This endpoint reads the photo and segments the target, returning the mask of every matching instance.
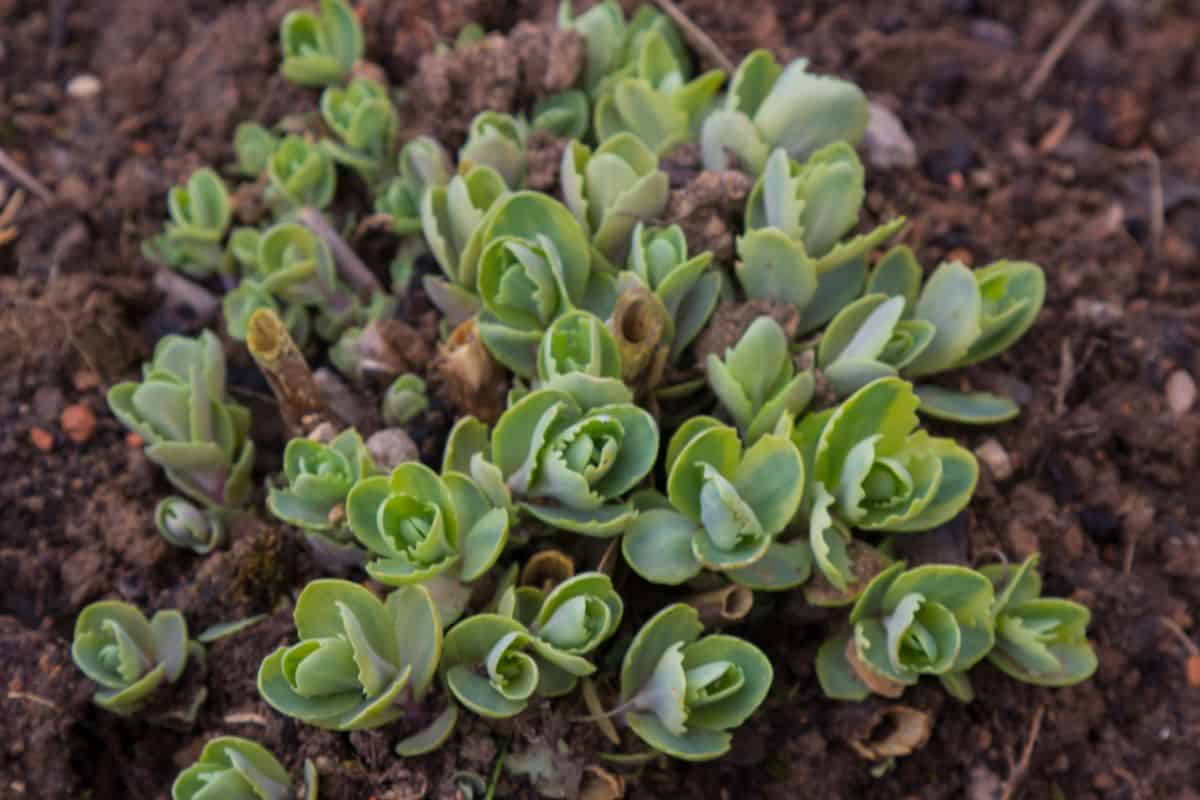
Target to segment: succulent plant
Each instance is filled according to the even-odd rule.
[[[156,506],[155,521],[158,531],[168,543],[175,547],[189,549],[198,554],[205,555],[223,543],[226,537],[225,522],[222,514],[206,512],[187,500],[177,496],[171,496],[161,500]]]
[[[540,680],[538,663],[528,651],[535,640],[521,623],[509,617],[485,612],[457,622],[446,634],[442,657],[442,669],[446,686],[456,699],[474,713],[491,718],[508,718],[523,711],[537,688]]]
[[[474,581],[494,565],[507,541],[509,518],[506,508],[489,508],[482,491],[465,475],[448,475],[444,479],[422,464],[412,462],[399,465],[388,477],[380,476],[359,480],[347,498],[348,523],[355,536],[377,558],[366,566],[367,572],[377,581],[389,585],[421,583],[454,568],[454,576],[464,582]]]
[[[490,167],[503,178],[508,188],[517,189],[523,184],[528,164],[528,155],[526,149],[527,123],[511,115],[493,111],[484,111],[477,115],[470,124],[467,140],[459,152],[459,162],[469,167],[479,165]]]
[[[864,170],[852,147],[839,142],[816,151],[803,165],[791,160],[782,148],[772,153],[748,198],[745,215],[746,234],[736,242],[741,261],[735,272],[748,297],[787,301],[802,311],[799,332],[811,331],[825,323],[861,293],[867,275],[866,255],[889,239],[905,224],[902,217],[845,241],[841,239],[856,226],[865,194]]]
[[[402,427],[423,411],[429,406],[425,383],[419,376],[412,374],[398,376],[386,391],[382,403],[381,414],[385,424],[391,427]]]
[[[991,611],[994,599],[992,583],[984,576],[968,568],[950,565],[927,565],[905,570],[903,562],[892,565],[874,578],[859,597],[849,617],[852,629],[833,636],[822,645],[817,655],[817,674],[824,693],[836,699],[863,700],[873,692],[894,699],[923,675],[937,675],[952,693],[963,698],[961,687],[965,672],[985,657],[994,645]]]
[[[562,190],[567,206],[590,235],[593,246],[612,265],[624,265],[629,253],[632,233],[638,222],[655,218],[665,209],[669,193],[669,182],[667,174],[659,169],[657,157],[640,139],[628,132],[610,137],[594,151],[578,141],[571,142],[564,151],[561,172]]]
[[[327,151],[319,145],[297,135],[289,135],[280,141],[269,159],[267,169],[270,185],[269,200],[285,209],[300,207],[326,208],[332,200],[337,187],[337,172],[333,160]]]
[[[983,361],[1007,349],[1029,329],[1044,303],[1045,283],[1041,268],[1030,262],[999,261],[974,271],[959,262],[947,262],[938,267],[921,288],[921,268],[908,248],[898,247],[884,255],[868,280],[867,295],[843,309],[830,323],[818,352],[818,363],[839,393],[847,394],[878,377],[898,374],[907,378],[919,378]],[[966,394],[931,385],[916,387],[923,413],[961,423],[980,424],[1007,421],[1019,412],[1013,401],[983,392]]]
[[[620,708],[625,710],[625,721],[636,735],[656,750],[688,761],[702,761],[717,758],[730,750],[731,731],[745,721],[765,699],[773,680],[773,670],[767,657],[755,646],[739,638],[718,633],[701,637],[703,629],[695,609],[683,603],[666,607],[647,622],[635,636],[623,658],[620,680]]]
[[[544,130],[559,138],[572,139],[582,139],[588,132],[590,125],[590,109],[587,94],[581,90],[573,89],[544,97],[535,105],[532,116],[531,127],[536,130]]]
[[[622,498],[648,474],[658,455],[658,427],[653,417],[642,409],[629,403],[615,403],[585,409],[573,395],[559,389],[544,388],[532,392],[508,409],[496,424],[491,441],[492,455],[514,495],[522,500],[520,507],[549,526],[591,536],[608,537],[620,534],[636,517],[636,509]]]
[[[618,65],[626,35],[626,24],[621,7],[613,0],[605,0],[594,5],[578,16],[574,14],[571,0],[561,0],[558,11],[558,25],[560,29],[576,31],[584,39],[586,54],[585,63],[581,78],[582,88],[589,93],[593,92],[604,78]]]
[[[356,78],[345,88],[331,86],[322,93],[320,106],[325,125],[336,134],[338,141],[326,140],[321,144],[334,160],[355,170],[372,186],[390,172],[398,124],[397,113],[384,86],[364,78]]]
[[[254,178],[263,174],[267,169],[271,156],[278,144],[278,138],[266,128],[254,122],[244,122],[239,124],[235,130],[234,145],[238,172],[244,176]]]
[[[1075,685],[1090,677],[1097,668],[1097,658],[1087,639],[1086,631],[1090,618],[1090,610],[1079,604],[1065,599],[1041,597],[1041,578],[1036,569],[1039,555],[1034,554],[1019,565],[987,565],[979,571],[993,583],[996,594],[992,615],[995,631],[995,646],[986,656],[992,664],[1010,676],[1022,682],[1054,687]]]
[[[86,606],[76,619],[72,657],[78,667],[100,687],[92,698],[97,706],[125,717],[137,712],[160,686],[177,682],[188,661],[188,635],[186,621],[177,610],[161,610],[149,621],[135,606],[119,601],[99,601]]]
[[[282,20],[280,34],[283,57],[280,70],[286,78],[294,83],[307,86],[326,86],[340,82],[349,74],[356,61],[362,57],[364,46],[363,36],[357,17],[345,0],[320,0],[320,15],[306,10],[296,10],[288,13]]]
[[[779,324],[769,317],[760,317],[751,324],[735,346],[726,350],[723,359],[709,353],[706,364],[708,382],[724,409],[734,421],[746,442],[751,444],[765,433],[775,430],[785,415],[796,416],[802,412],[813,396],[815,383],[811,371],[796,373],[789,349],[787,338]]]
[[[340,433],[326,444],[307,438],[291,439],[285,448],[283,463],[286,486],[271,487],[268,493],[267,505],[272,514],[281,520],[302,529],[310,540],[319,546],[323,544],[336,552],[361,562],[361,553],[347,523],[346,503],[351,489],[361,480],[375,475],[376,470],[370,454],[358,432],[351,428]]]
[[[582,407],[591,408],[616,403],[630,403],[634,397],[622,379],[622,361],[616,340],[601,320],[588,312],[576,309],[560,316],[548,329],[538,349],[537,370],[540,387],[561,390],[573,396]]]
[[[782,147],[792,158],[804,159],[823,147],[838,141],[854,144],[864,135],[869,116],[867,99],[858,87],[848,81],[809,73],[806,59],[799,59],[782,68],[769,51],[760,49],[748,54],[738,67],[731,81],[723,106],[709,115],[703,122],[700,139],[705,167],[710,170],[725,169],[731,155],[736,158],[737,166],[753,175],[761,172],[771,151]]]
[[[805,464],[795,445],[785,437],[769,432],[744,451],[736,430],[710,417],[694,417],[680,426],[668,445],[665,462],[669,506],[659,501],[647,504],[625,535],[621,548],[628,564],[641,576],[656,583],[677,585],[698,575],[703,568],[726,573],[732,579],[760,589],[788,588],[797,584],[796,574],[802,567],[803,554],[775,542],[777,535],[794,519],[804,494]]]
[[[407,702],[422,700],[433,682],[442,648],[442,625],[428,590],[420,586],[406,586],[392,592],[384,602],[362,586],[344,580],[322,579],[310,582],[299,594],[294,613],[299,642],[278,648],[262,662],[258,675],[258,689],[263,698],[280,713],[321,728],[347,731],[377,728],[403,718]]]
[[[427,136],[421,136],[408,141],[400,151],[398,175],[391,180],[376,199],[376,212],[392,217],[392,231],[398,235],[407,236],[420,232],[422,227],[421,214],[422,201],[426,191],[433,187],[443,187],[451,180],[451,172],[445,151],[437,141]]]
[[[310,311],[303,304],[282,302],[256,278],[248,276],[222,298],[222,311],[226,324],[226,331],[231,338],[244,343],[249,335],[249,320],[258,309],[268,309],[277,314],[283,321],[292,337],[302,349],[310,342],[314,325]]]
[[[207,508],[236,509],[244,504],[250,492],[250,473],[254,458],[254,443],[247,438],[250,421],[249,411],[228,399],[225,390],[225,359],[219,340],[209,330],[194,338],[168,334],[157,343],[152,361],[144,365],[142,382],[125,382],[112,387],[107,396],[110,409],[123,424],[143,437],[146,443],[145,456],[164,469],[169,480],[183,493]]]
[[[306,800],[318,800],[318,781],[315,767],[310,760],[305,763],[306,785],[302,794],[293,791],[289,774],[272,754],[256,742],[237,736],[221,736],[208,740],[196,762],[181,772],[172,786],[172,800],[287,800],[301,796]]]
[[[194,277],[205,277],[223,271],[226,265],[223,241],[232,217],[232,210],[227,190],[221,179],[213,169],[204,168],[194,171],[185,185],[173,187],[168,194],[168,207],[170,218],[163,232],[146,242],[144,252],[148,259],[164,264]]]
[[[950,520],[968,504],[978,478],[978,465],[973,455],[950,439],[930,436],[918,428],[917,399],[910,384],[898,378],[881,378],[860,389],[837,407],[806,416],[796,427],[792,437],[805,457],[809,481],[804,505],[809,518],[809,538],[816,563],[829,582],[845,591],[853,574],[848,551],[849,527],[892,533],[925,531]]]

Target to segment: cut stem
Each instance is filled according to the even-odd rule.
[[[721,588],[694,595],[685,601],[696,609],[705,626],[716,626],[733,623],[744,619],[753,607],[753,591],[738,584],[732,583]]]
[[[278,402],[280,413],[290,438],[301,437],[322,422],[340,423],[324,402],[308,364],[278,315],[270,309],[259,309],[252,315],[248,325],[247,346],[257,365],[266,378]]]

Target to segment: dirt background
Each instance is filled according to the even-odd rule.
[[[916,146],[916,165],[868,170],[868,216],[908,215],[906,239],[927,267],[950,255],[979,265],[1003,257],[1031,259],[1047,268],[1048,306],[1033,331],[1001,360],[966,372],[972,386],[1000,387],[1026,403],[1021,419],[992,431],[954,431],[987,456],[978,497],[957,522],[911,541],[914,557],[969,561],[1041,550],[1048,591],[1089,604],[1100,665],[1094,680],[1070,690],[1044,690],[1015,684],[985,664],[972,673],[980,699],[963,707],[925,683],[904,699],[935,718],[930,743],[876,776],[846,743],[863,732],[864,710],[823,700],[811,665],[828,620],[794,599],[762,604],[738,632],[765,647],[777,668],[774,691],[723,761],[701,766],[655,761],[630,778],[630,797],[929,798],[1200,798],[1200,667],[1195,630],[1200,590],[1200,493],[1195,489],[1200,426],[1192,377],[1200,373],[1200,3],[1111,0],[1093,17],[1031,101],[1019,93],[1077,4],[1027,0],[902,0],[706,3],[680,4],[735,59],[758,45],[852,78],[897,114]],[[576,699],[540,706],[502,726],[465,723],[447,749],[401,762],[381,734],[332,735],[300,726],[268,710],[252,688],[257,662],[292,632],[286,611],[209,649],[206,672],[195,669],[164,705],[184,703],[202,685],[209,695],[193,728],[119,720],[90,706],[90,686],[70,663],[73,617],[88,602],[115,595],[148,609],[178,606],[193,629],[271,609],[313,573],[293,534],[262,521],[238,532],[234,548],[203,558],[168,548],[154,530],[151,512],[166,485],[104,408],[103,390],[133,372],[159,335],[194,330],[198,322],[162,300],[138,244],[162,224],[165,191],[201,163],[229,164],[233,125],[315,107],[315,94],[288,87],[278,75],[275,30],[289,3],[125,0],[0,0],[0,147],[50,189],[50,197],[28,196],[10,224],[17,235],[0,249],[0,670],[0,796],[8,798],[160,798],[209,736],[230,732],[259,739],[297,774],[305,756],[317,759],[329,798],[455,797],[454,771],[488,772],[502,747],[513,753],[566,736],[568,772],[594,760],[595,730],[563,719],[583,712]],[[498,28],[553,14],[552,3],[364,1],[369,54],[398,85],[414,74],[420,55],[473,19]],[[503,778],[497,797],[534,796],[527,780]],[[234,384],[255,392],[253,373],[234,361]],[[10,195],[17,185],[0,169],[0,182]]]

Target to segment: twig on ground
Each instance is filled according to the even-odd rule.
[[[1070,337],[1065,337],[1061,343],[1061,352],[1059,376],[1055,389],[1055,416],[1062,416],[1066,410],[1066,396],[1074,379],[1075,373],[1074,360]]]
[[[191,308],[200,320],[208,320],[214,316],[220,304],[219,300],[210,292],[201,286],[165,268],[161,268],[155,273],[154,284],[170,299]]]
[[[48,708],[60,713],[64,710],[60,706],[47,699],[29,693],[17,691],[7,691],[7,699],[12,700],[21,700]]]
[[[1159,616],[1158,621],[1163,627],[1174,635],[1177,640],[1182,644],[1187,651],[1189,656],[1200,656],[1200,647],[1191,638],[1175,621],[1168,617],[1164,616]]]
[[[1103,4],[1106,0],[1088,0],[1078,8],[1047,49],[1037,67],[1021,90],[1021,96],[1026,101],[1034,99],[1058,62],[1077,36]]]
[[[707,57],[720,68],[731,74],[735,71],[736,67],[732,61],[709,35],[695,24],[672,0],[655,0],[656,5],[680,27],[691,45],[698,51]]]
[[[371,293],[381,290],[381,285],[373,273],[318,210],[306,207],[299,211],[298,216],[301,222],[319,236],[331,249],[340,269],[342,275],[355,291],[361,293]]]
[[[278,402],[280,415],[291,438],[304,436],[323,421],[340,422],[329,408],[321,394],[309,365],[278,315],[270,309],[259,309],[251,316],[248,327],[247,345],[251,355],[268,382]]]
[[[35,177],[9,156],[4,149],[0,147],[0,168],[9,174],[26,188],[46,203],[52,202],[53,194]]]
[[[1001,800],[1012,800],[1021,782],[1029,768],[1032,755],[1038,738],[1045,713],[1045,705],[1039,705],[1033,717],[1028,736],[1020,757],[1016,763],[1012,764],[1000,796]]]

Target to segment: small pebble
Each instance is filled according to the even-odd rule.
[[[1179,416],[1191,410],[1196,400],[1197,394],[1197,387],[1195,381],[1189,373],[1180,369],[1171,373],[1167,380],[1165,388],[1167,403],[1172,412]]]
[[[908,168],[916,167],[918,160],[916,147],[899,118],[890,109],[878,102],[871,102],[868,125],[865,134],[865,144],[868,162],[877,168],[886,169],[895,167]]]
[[[30,440],[37,449],[43,452],[48,452],[53,448],[54,440],[52,434],[40,427],[35,427],[30,430]]]
[[[77,444],[83,444],[90,440],[94,434],[97,424],[95,415],[87,405],[80,403],[68,406],[64,409],[60,421],[61,427],[70,439]]]
[[[1011,458],[1003,446],[995,438],[988,438],[974,450],[976,455],[986,466],[997,481],[1004,481],[1011,477],[1014,470]]]
[[[85,100],[93,98],[101,91],[102,85],[98,78],[89,74],[81,74],[71,79],[68,83],[66,89],[68,95],[73,98],[79,100]]]
[[[135,432],[131,432],[126,435],[125,440],[127,447],[131,449],[140,449],[145,443],[144,438],[139,434]]]
[[[403,429],[395,428],[389,428],[378,431],[366,440],[366,446],[378,468],[385,473],[402,463],[419,460],[419,450],[411,438]]]
[[[1188,657],[1186,666],[1187,682],[1190,688],[1200,688],[1200,654],[1196,655],[1192,655]]]

